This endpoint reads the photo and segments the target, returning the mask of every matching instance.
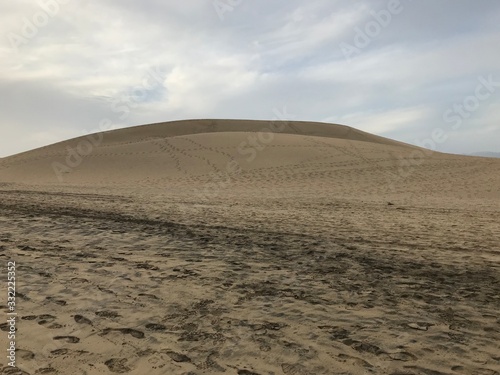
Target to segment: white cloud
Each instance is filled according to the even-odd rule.
[[[387,1],[315,0],[244,1],[220,20],[210,1],[186,0],[182,2],[158,0],[132,1],[68,2],[15,53],[10,47],[9,33],[21,33],[25,19],[31,20],[41,9],[38,4],[27,0],[0,3],[0,132],[0,156],[40,146],[95,128],[101,118],[110,118],[116,127],[183,118],[271,118],[273,107],[286,105],[298,119],[339,122],[409,142],[442,124],[442,113],[450,104],[470,94],[479,75],[500,77],[500,56],[494,47],[500,36],[500,3],[486,0],[480,4],[445,1],[436,4],[412,2],[357,56],[348,62],[344,57],[338,43],[352,41],[355,26],[362,27],[371,18],[370,11],[385,9]],[[462,130],[445,146],[451,150],[469,149],[498,151],[490,139],[498,133],[499,108],[492,103],[477,113],[467,129]],[[162,70],[157,85],[136,101],[134,91],[141,87],[150,69]],[[126,115],[116,111],[117,103],[132,103]],[[466,144],[472,128],[476,130],[473,147]],[[428,13],[444,16],[433,22],[429,21]],[[446,8],[454,16],[448,18]]]
[[[417,124],[428,116],[428,110],[424,107],[415,107],[411,108],[402,108],[379,112],[371,112],[351,113],[343,116],[326,118],[322,121],[328,122],[344,124],[358,128],[364,131],[382,135],[400,128],[404,128],[406,126]]]

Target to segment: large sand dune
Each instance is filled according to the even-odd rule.
[[[17,262],[17,363],[23,374],[263,374],[499,374],[500,251],[499,244],[500,196],[500,160],[436,153],[339,125],[317,123],[228,120],[191,120],[121,129],[83,137],[0,159],[0,258]],[[10,374],[6,359],[0,358],[0,373]]]
[[[317,123],[213,120],[198,120],[156,124],[99,133],[74,139],[20,154],[1,160],[2,179],[7,181],[56,183],[59,179],[53,163],[58,163],[66,182],[86,185],[90,183],[106,184],[116,182],[136,183],[147,177],[158,178],[177,178],[204,175],[225,170],[228,162],[235,160],[245,170],[271,169],[280,165],[289,166],[306,163],[311,159],[316,160],[332,158],[349,160],[352,150],[346,150],[342,159],[342,147],[353,148],[349,144],[353,142],[363,147],[369,144],[378,154],[408,145],[366,133],[346,126]],[[69,166],[75,171],[68,172],[63,166]],[[340,148],[336,153],[334,148]]]
[[[346,126],[320,123],[229,120],[192,120],[141,126],[89,135],[20,154],[0,160],[0,182],[12,182],[37,185],[151,188],[181,188],[186,185],[196,190],[214,194],[259,186],[271,194],[279,188],[278,194],[299,190],[300,194],[316,191],[379,198],[393,197],[398,194],[424,194],[429,197],[475,200],[499,198],[500,161],[488,158],[466,157],[433,152],[357,130]]]

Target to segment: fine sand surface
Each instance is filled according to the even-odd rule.
[[[4,274],[8,260],[16,262],[17,314],[17,370],[8,368],[6,355],[0,356],[0,374],[231,374],[240,375],[393,374],[455,374],[500,375],[500,160],[435,153],[338,125],[298,122],[279,123],[235,120],[192,120],[130,128],[84,137],[0,159],[0,257]],[[7,350],[7,323],[0,322],[1,351]],[[0,300],[6,318],[6,289]]]

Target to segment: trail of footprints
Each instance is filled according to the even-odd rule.
[[[170,156],[175,163],[175,167],[177,171],[183,173],[187,175],[188,169],[181,167],[180,159],[179,154],[187,158],[194,158],[200,160],[205,164],[209,166],[213,171],[217,172],[221,172],[219,168],[212,162],[211,162],[209,158],[205,156],[199,156],[193,153],[189,153],[186,149],[175,146],[168,138],[153,139],[152,142],[158,146],[162,151],[166,151]],[[190,139],[183,138],[182,139],[188,140]]]
[[[443,374],[414,364],[425,357],[427,347],[419,348],[413,341],[423,340],[439,324],[447,326],[449,333],[435,331],[439,341],[451,342],[445,350],[452,351],[457,359],[469,339],[478,344],[478,338],[468,332],[481,329],[473,319],[462,316],[460,311],[440,309],[438,296],[453,290],[456,295],[463,292],[470,304],[481,304],[483,315],[490,314],[491,326],[480,332],[488,348],[498,335],[495,328],[498,323],[495,278],[486,271],[459,273],[455,268],[437,264],[430,268],[420,261],[405,262],[386,259],[381,253],[362,252],[362,239],[345,246],[324,248],[320,242],[288,233],[286,237],[271,233],[253,234],[235,233],[219,228],[217,233],[208,231],[194,235],[188,251],[180,248],[160,251],[137,238],[127,240],[132,246],[117,246],[125,225],[129,232],[144,233],[145,228],[123,223],[110,223],[101,227],[109,236],[106,243],[89,245],[84,242],[74,248],[57,236],[47,243],[33,243],[19,235],[2,237],[0,246],[15,247],[22,266],[18,271],[31,276],[29,283],[56,289],[32,291],[20,289],[20,298],[36,305],[33,309],[40,313],[21,316],[20,330],[41,326],[56,346],[50,351],[49,360],[63,359],[70,354],[92,355],[112,373],[133,372],[137,362],[143,359],[188,366],[192,374],[215,373],[261,374],[256,370],[226,365],[224,353],[231,349],[238,353],[240,343],[271,363],[277,349],[290,354],[290,360],[277,363],[284,374],[327,374],[328,369],[314,367],[322,350],[328,347],[338,364],[350,364],[367,372],[386,364],[388,373],[397,373],[394,363],[406,365],[406,373]],[[159,291],[167,285],[172,288],[179,283],[188,283],[208,291],[210,286],[223,294],[234,296],[233,304],[221,304],[215,296],[167,303]],[[318,314],[323,308],[326,312],[310,330],[309,345],[293,340],[299,322],[306,324],[301,307],[304,303]],[[101,302],[82,311],[71,304],[71,290],[98,291],[103,296]],[[392,316],[389,311],[397,308],[397,301],[413,300],[426,304],[418,311],[426,317]],[[38,367],[28,373],[57,373],[57,369],[49,370],[40,355],[20,346],[18,354],[26,363],[37,363]],[[83,349],[87,339],[106,341],[115,345],[116,353],[102,357]],[[406,335],[395,348],[387,348],[373,337],[381,328]],[[378,305],[387,306],[387,320],[372,321],[362,317],[352,318],[359,311],[372,311]],[[266,319],[237,318],[232,309],[266,308],[266,304],[273,307],[261,315]],[[67,219],[62,224],[66,230],[74,226],[84,239],[87,225],[97,225],[88,220]],[[152,316],[147,310],[157,304],[163,306],[163,314]],[[140,319],[128,316],[135,308],[146,314]],[[159,233],[147,237],[158,236],[155,246],[162,246],[166,238]],[[477,373],[496,374],[485,367]],[[330,310],[343,303],[345,310]],[[291,307],[278,308],[283,300]],[[44,267],[39,262],[43,259],[50,259]],[[472,280],[475,286],[462,290]],[[217,247],[217,239],[226,246]],[[340,290],[348,294],[330,294]],[[80,241],[79,235],[75,233],[74,241]],[[19,225],[11,218],[11,225]],[[290,284],[292,274],[296,280]],[[5,367],[0,373],[7,374]]]
[[[57,316],[49,314],[22,316],[22,321],[40,325],[53,332],[48,334],[59,347],[50,351],[49,359],[63,357],[71,353],[84,352],[75,348],[87,338],[89,334],[82,331],[78,334],[73,335],[66,332],[79,331],[79,326],[88,326],[96,329],[97,336],[120,343],[120,339],[117,334],[129,337],[134,340],[144,340],[149,336],[171,332],[177,334],[179,343],[202,343],[207,349],[220,347],[226,342],[226,333],[230,332],[230,327],[223,328],[219,319],[212,320],[210,327],[212,331],[202,328],[199,320],[208,316],[219,317],[225,310],[216,305],[213,300],[203,300],[193,303],[188,307],[182,307],[178,309],[179,313],[166,317],[167,321],[177,323],[167,325],[165,322],[151,321],[142,325],[142,329],[138,327],[113,327],[106,323],[119,323],[122,317],[118,312],[110,310],[103,310],[95,311],[94,316],[77,314],[72,315],[72,310],[66,300],[57,295],[45,298],[43,304],[47,306],[52,304],[59,306]],[[187,353],[183,353],[173,350],[165,350],[163,354],[167,355],[172,361],[179,363],[192,363],[195,369],[221,372],[226,370],[220,362],[216,351],[211,353],[204,359],[193,359]],[[268,322],[257,324],[243,321],[234,323],[255,331],[258,336],[256,340],[264,351],[270,347],[261,340],[266,330],[277,332],[284,326],[278,323]],[[65,260],[71,261],[76,254],[78,259],[104,264],[108,267],[113,267],[113,262],[109,262],[90,252],[79,251],[74,254],[64,254],[58,268],[65,269]],[[104,363],[112,373],[126,373],[133,370],[133,362],[126,358],[117,357],[105,359]],[[147,263],[129,262],[129,269],[143,270],[152,274],[161,272],[160,268]],[[39,361],[35,353],[19,348],[18,353],[19,358],[29,361]],[[191,270],[176,266],[173,270],[181,278],[197,275]],[[56,276],[50,271],[38,274],[40,278],[50,278],[52,283],[62,279],[65,275]],[[66,313],[73,316],[73,324],[70,328],[58,322]],[[70,280],[72,285],[78,285],[91,283],[84,277],[75,277]],[[137,357],[155,356],[155,351],[136,350]],[[31,246],[19,246],[26,251],[32,252],[45,251]],[[24,271],[36,271],[35,267],[30,266],[25,258]],[[113,260],[117,262],[127,262],[125,258],[113,256]],[[237,373],[246,374],[253,373],[248,370],[240,369]],[[50,371],[40,367],[38,371]],[[54,368],[49,372],[58,373]],[[285,370],[294,368],[285,366]],[[148,295],[144,292],[137,295]]]

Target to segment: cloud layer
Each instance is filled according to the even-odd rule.
[[[97,130],[103,120],[110,121],[115,128],[148,123],[190,118],[236,118],[271,119],[275,109],[285,107],[294,119],[343,123],[366,131],[414,144],[425,143],[438,128],[446,135],[435,145],[439,151],[462,153],[481,151],[500,151],[500,55],[496,49],[500,40],[500,4],[497,0],[420,2],[408,0],[351,0],[272,1],[256,0],[112,1],[41,0],[37,1],[0,2],[0,131],[0,157],[27,150]]]

